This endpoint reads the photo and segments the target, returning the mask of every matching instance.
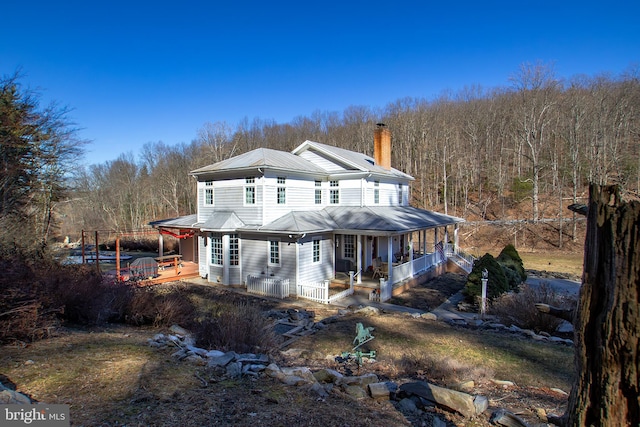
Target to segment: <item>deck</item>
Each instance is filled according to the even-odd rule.
[[[145,286],[152,285],[175,281],[181,280],[187,278],[199,277],[199,268],[197,263],[188,261],[181,261],[178,266],[166,266],[158,268],[158,274],[152,277],[137,281],[138,285]],[[123,267],[120,271],[121,281],[127,282],[130,278],[129,268]],[[111,277],[116,280],[117,273],[115,269],[104,272],[104,276]]]

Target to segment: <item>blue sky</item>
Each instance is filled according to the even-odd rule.
[[[35,1],[10,1],[2,7],[0,26],[0,75],[11,75],[20,67],[25,75],[21,83],[41,92],[43,103],[54,100],[73,109],[70,116],[81,130],[78,136],[92,141],[87,147],[86,164],[101,163],[128,152],[136,156],[144,143],[160,141],[169,144],[192,141],[206,122],[224,121],[233,127],[244,118],[272,119],[282,124],[317,111],[342,111],[351,104],[378,107],[407,96],[431,99],[448,90],[455,92],[467,86],[507,86],[509,77],[524,63],[554,63],[558,77],[607,73],[617,75],[640,62],[640,2],[634,0],[605,2],[526,0],[470,2],[398,1],[251,2],[181,1]]]

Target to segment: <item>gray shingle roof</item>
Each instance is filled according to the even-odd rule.
[[[236,170],[244,170],[260,168],[270,168],[314,173],[325,173],[325,171],[312,163],[294,154],[287,152],[265,148],[259,148],[237,156],[191,171],[191,174],[195,175],[207,173],[226,172]]]

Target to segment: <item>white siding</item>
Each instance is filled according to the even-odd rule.
[[[332,252],[333,246],[331,238],[328,234],[321,236],[308,236],[298,244],[299,258],[299,266],[298,275],[300,283],[316,283],[333,277],[332,259],[333,255]],[[313,263],[313,238],[321,238],[321,263]]]

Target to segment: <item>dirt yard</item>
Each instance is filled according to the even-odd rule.
[[[147,340],[164,329],[111,325],[101,328],[84,329],[63,328],[56,337],[24,346],[4,346],[0,358],[0,373],[19,390],[42,402],[69,404],[73,426],[201,426],[205,425],[246,426],[266,425],[273,426],[430,426],[436,416],[450,426],[488,426],[490,411],[471,420],[436,408],[413,414],[402,413],[393,401],[376,402],[370,399],[355,400],[337,389],[323,399],[303,388],[287,386],[269,378],[229,380],[204,367],[177,361],[171,357],[171,350],[155,349],[147,345]],[[507,408],[530,422],[541,422],[536,413],[563,413],[568,392],[571,383],[572,349],[562,345],[534,342],[517,336],[485,330],[456,327],[444,323],[412,318],[403,314],[385,313],[369,317],[350,313],[338,317],[326,329],[301,339],[285,350],[295,350],[273,355],[280,366],[306,366],[312,369],[327,367],[342,370],[348,368],[336,362],[334,357],[351,348],[356,322],[375,327],[369,349],[376,350],[379,356],[375,362],[364,364],[360,373],[376,373],[381,381],[405,382],[423,380],[447,387],[462,381],[474,381],[473,393],[490,398],[490,409]],[[433,307],[458,289],[461,279],[451,275],[410,293],[426,307]],[[247,301],[265,310],[295,307],[313,311],[317,320],[338,314],[337,308],[292,300],[284,302],[235,294],[239,301]],[[207,290],[209,298],[217,298],[222,290],[210,286]],[[510,380],[512,385],[496,384],[493,380]]]

